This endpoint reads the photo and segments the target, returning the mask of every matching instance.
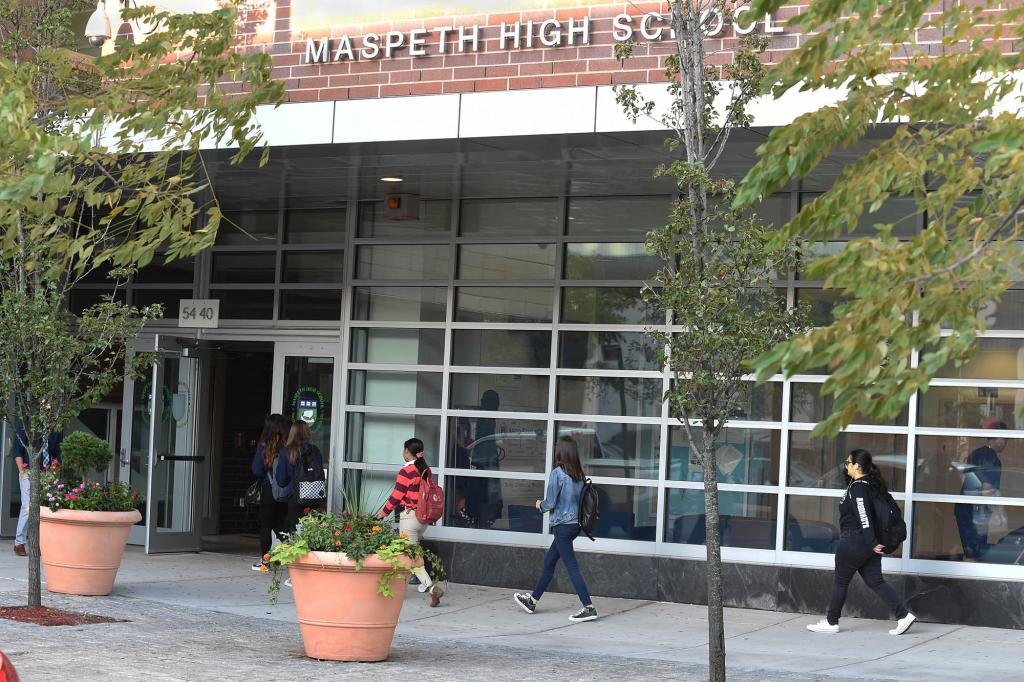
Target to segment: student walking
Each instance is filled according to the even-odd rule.
[[[427,527],[418,520],[416,511],[419,500],[419,484],[421,479],[433,475],[424,458],[424,446],[419,438],[412,438],[404,442],[402,456],[406,463],[398,472],[394,490],[378,515],[382,519],[397,511],[399,518],[399,531],[408,535],[410,542],[419,544]],[[424,566],[412,571],[419,581],[418,591],[422,593],[430,591],[432,608],[438,606],[443,595],[443,591],[440,585],[434,584]]]
[[[871,454],[864,449],[854,449],[845,461],[846,474],[851,479],[840,501],[840,519],[841,535],[835,557],[834,583],[826,617],[815,624],[808,625],[807,629],[813,632],[834,634],[839,632],[838,623],[850,583],[855,573],[859,573],[864,581],[889,607],[897,619],[896,628],[889,630],[889,635],[901,635],[909,629],[916,619],[890,585],[884,581],[881,570],[881,559],[884,548],[877,540],[873,501],[874,497],[887,494],[887,487],[877,466],[873,464]]]
[[[579,567],[572,543],[580,533],[578,518],[581,494],[584,484],[584,474],[579,460],[577,444],[571,436],[560,436],[556,444],[555,451],[555,466],[549,475],[545,499],[536,501],[536,506],[543,513],[551,512],[550,523],[554,538],[545,558],[543,569],[532,594],[514,593],[514,600],[522,609],[531,614],[535,612],[538,602],[552,580],[557,563],[561,558],[583,607],[568,619],[575,623],[597,620],[598,615]]]
[[[273,534],[283,530],[287,506],[286,502],[276,499],[274,493],[278,483],[274,479],[275,460],[288,457],[288,451],[285,446],[291,421],[280,414],[272,414],[267,417],[251,467],[253,475],[262,482],[259,507],[260,545],[260,560],[251,567],[256,571],[265,571],[267,567],[262,558],[270,551],[273,541]]]
[[[279,457],[275,475],[279,488],[287,489],[291,488],[292,492],[287,501],[287,512],[284,524],[285,532],[290,533],[294,531],[307,506],[322,512],[324,507],[320,505],[314,506],[300,503],[299,492],[295,484],[296,475],[307,465],[318,468],[321,472],[324,467],[323,456],[318,447],[312,443],[312,433],[307,423],[298,419],[291,426],[285,446],[288,453],[286,457]]]

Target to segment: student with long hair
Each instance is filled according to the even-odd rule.
[[[274,498],[272,478],[274,474],[275,459],[287,456],[286,442],[290,425],[290,421],[281,414],[271,414],[266,418],[257,449],[252,461],[251,469],[254,476],[262,482],[259,509],[260,541],[260,560],[251,567],[256,571],[265,571],[267,567],[262,558],[269,552],[273,542],[273,533],[283,530],[287,504]]]
[[[553,578],[555,569],[560,558],[563,562],[583,607],[568,619],[575,623],[597,620],[598,615],[592,601],[585,581],[580,571],[572,543],[580,533],[578,519],[581,493],[583,489],[585,476],[579,459],[577,444],[572,437],[565,435],[559,437],[555,447],[555,466],[549,475],[545,499],[536,501],[537,508],[543,513],[551,512],[550,525],[554,538],[545,558],[542,572],[532,593],[514,593],[514,600],[522,609],[531,614],[535,612],[538,602]]]
[[[887,488],[880,471],[873,463],[871,453],[862,449],[854,449],[846,459],[844,464],[849,483],[840,501],[840,521],[841,535],[835,557],[834,583],[826,617],[815,624],[808,625],[807,629],[813,632],[834,634],[839,632],[838,622],[846,599],[849,585],[855,573],[859,573],[864,581],[891,609],[897,620],[896,628],[889,630],[889,635],[901,635],[909,629],[917,618],[906,609],[902,600],[882,576],[881,559],[884,548],[876,539],[873,498],[887,494]]]
[[[286,488],[293,485],[296,474],[297,468],[311,461],[316,466],[323,470],[324,465],[322,453],[312,441],[312,433],[307,422],[297,419],[291,426],[285,445],[288,453],[287,457],[279,457],[275,475],[279,487]],[[287,501],[287,512],[283,528],[289,533],[294,530],[305,508],[298,503],[298,490],[293,490],[291,495]]]
[[[427,527],[418,520],[416,511],[419,500],[419,484],[421,479],[433,475],[425,460],[423,442],[417,438],[411,438],[404,442],[402,455],[406,464],[398,472],[393,492],[378,514],[382,520],[397,511],[399,518],[399,531],[408,535],[410,542],[419,544]],[[418,591],[422,593],[430,591],[432,608],[438,606],[443,595],[443,591],[440,585],[434,584],[424,566],[412,571],[419,581]]]

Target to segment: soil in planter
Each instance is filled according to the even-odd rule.
[[[128,622],[123,620],[44,607],[36,607],[18,606],[16,607],[0,607],[0,619],[5,619],[46,626],[71,626],[121,622]]]

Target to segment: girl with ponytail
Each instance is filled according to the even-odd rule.
[[[889,630],[889,635],[900,635],[907,631],[916,619],[907,609],[893,588],[885,582],[881,572],[881,558],[883,547],[876,538],[873,499],[887,494],[887,487],[879,469],[873,463],[871,453],[862,449],[855,449],[847,457],[844,464],[849,483],[845,492],[840,499],[840,520],[841,536],[836,550],[834,583],[826,618],[806,627],[812,632],[834,634],[839,632],[838,623],[850,583],[855,573],[859,573],[865,582],[892,610],[897,620],[896,628]]]

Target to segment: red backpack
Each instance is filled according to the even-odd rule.
[[[417,520],[422,524],[429,525],[434,523],[442,517],[444,509],[444,493],[442,488],[434,481],[431,470],[426,469],[421,476],[419,484],[419,496],[416,511]]]

